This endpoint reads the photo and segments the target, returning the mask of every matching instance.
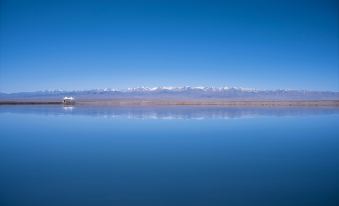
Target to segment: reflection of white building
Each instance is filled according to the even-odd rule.
[[[70,105],[66,105],[63,107],[64,111],[68,112],[72,112],[74,108],[74,107]]]
[[[63,104],[70,105],[75,103],[75,99],[72,97],[64,97],[63,100]]]

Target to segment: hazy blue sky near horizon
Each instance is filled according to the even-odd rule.
[[[297,89],[330,90],[339,91],[339,3],[335,0],[315,0],[276,1],[272,0],[208,1],[152,1],[146,0],[130,1],[78,0],[38,1],[0,0],[0,25],[1,32],[0,41],[0,92],[30,91],[49,89],[63,89],[122,88],[140,86],[233,86],[252,87],[260,89],[275,89],[280,88]]]

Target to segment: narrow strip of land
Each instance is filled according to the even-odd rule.
[[[110,106],[177,106],[224,106],[255,107],[287,107],[291,106],[310,107],[339,107],[339,100],[278,100],[186,100],[156,99],[157,100],[151,99],[107,99],[103,100],[82,100],[74,101],[76,105]],[[63,101],[51,100],[0,100],[0,105],[54,105],[63,104]]]
[[[47,105],[45,104],[52,105],[63,104],[63,102],[61,101],[27,101],[23,100],[13,101],[5,101],[7,100],[1,101],[0,99],[0,105]]]

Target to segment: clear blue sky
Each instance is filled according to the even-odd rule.
[[[253,0],[243,1],[183,1],[146,1],[105,1],[101,0],[91,1],[82,0],[74,1],[29,1],[1,0],[0,23],[1,29],[0,44],[0,92],[28,91],[52,89],[122,88],[140,86],[182,86],[186,85],[197,86],[239,86],[266,89],[286,88],[293,89],[339,90],[339,3],[335,0],[257,1]]]

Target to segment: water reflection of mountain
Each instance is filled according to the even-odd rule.
[[[324,108],[298,107],[300,108],[292,107],[281,108],[247,107],[190,107],[186,106],[158,107],[93,107],[77,106],[73,107],[53,106],[43,106],[0,106],[0,113],[36,114],[39,115],[82,115],[100,117],[117,118],[140,119],[220,119],[241,118],[248,117],[271,116],[297,116],[322,115],[339,114],[339,108]]]

